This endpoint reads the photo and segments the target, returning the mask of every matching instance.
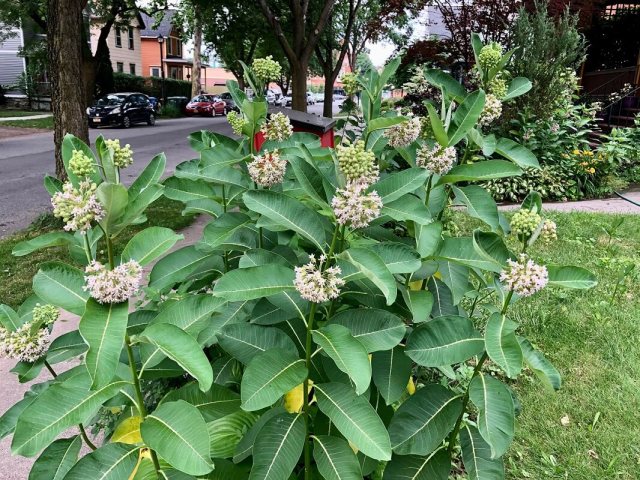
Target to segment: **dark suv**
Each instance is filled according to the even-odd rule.
[[[99,99],[94,106],[87,109],[88,123],[91,128],[96,128],[101,126],[118,125],[124,128],[128,128],[135,123],[140,123],[144,122],[151,126],[155,124],[156,119],[154,109],[148,97],[141,93],[116,93],[109,94]]]

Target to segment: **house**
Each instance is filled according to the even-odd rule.
[[[112,27],[108,35],[107,40],[113,71],[123,73],[134,75],[144,75],[142,64],[142,53],[140,32],[145,28],[145,24],[140,14],[123,23],[122,19],[115,23],[119,26]],[[98,44],[98,41],[104,21],[99,16],[91,15],[90,20],[90,39],[92,52],[95,56]]]
[[[25,98],[26,96],[17,86],[22,75],[27,72],[30,60],[20,54],[22,49],[26,46],[43,39],[44,35],[40,34],[36,25],[32,22],[24,21],[19,28],[14,27],[10,27],[0,24],[0,31],[2,31],[4,40],[0,42],[0,83],[8,92],[6,96],[9,98]],[[41,93],[46,93],[47,87],[46,76],[43,74],[42,78],[36,78],[39,88],[41,83],[43,87]]]

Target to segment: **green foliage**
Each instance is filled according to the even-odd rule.
[[[163,79],[156,77],[144,77],[118,72],[114,72],[114,91],[131,91],[140,92],[157,98],[161,98],[162,85]],[[169,78],[164,78],[164,89],[166,97],[177,96],[183,96],[189,98],[191,97],[191,82]]]

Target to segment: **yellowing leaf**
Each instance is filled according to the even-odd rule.
[[[135,444],[142,443],[142,440],[140,432],[140,425],[143,419],[139,416],[133,416],[125,419],[117,426],[110,441],[128,444]]]
[[[348,441],[348,443],[351,448],[356,455],[358,454],[359,450],[351,441]]]
[[[409,380],[407,386],[407,392],[410,394],[408,395],[412,395],[415,393],[416,389],[415,384],[412,377],[409,377]]]
[[[139,458],[137,463],[135,467],[130,475],[128,480],[134,480],[136,476],[141,464],[144,460],[145,458],[150,459],[151,457],[149,449],[145,448],[141,448],[139,452]],[[135,417],[130,417],[133,418]]]
[[[416,281],[410,282],[409,287],[410,285],[410,290],[417,291],[421,290],[423,280],[418,280]]]
[[[304,384],[301,383],[292,389],[284,395],[284,406],[285,410],[289,413],[297,413],[301,412],[304,404]],[[313,381],[309,380],[309,389],[313,385]]]

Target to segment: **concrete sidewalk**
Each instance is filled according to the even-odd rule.
[[[619,214],[640,214],[640,207],[618,197],[613,198],[588,200],[569,202],[547,202],[543,203],[543,211],[576,212],[604,213]],[[640,204],[640,191],[631,191],[622,194],[627,198]],[[507,210],[519,208],[519,204],[512,204],[508,205],[500,205],[499,208]]]

